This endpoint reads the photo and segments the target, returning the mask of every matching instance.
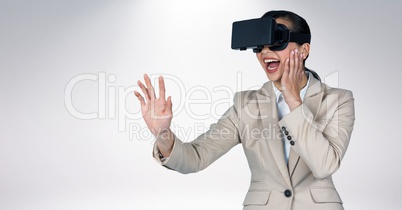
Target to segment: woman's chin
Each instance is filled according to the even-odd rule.
[[[273,71],[269,71],[267,68],[266,70],[266,74],[269,80],[275,82],[279,80],[280,80],[280,79],[282,75],[279,70],[280,69],[276,69]]]

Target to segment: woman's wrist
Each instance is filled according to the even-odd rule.
[[[157,146],[160,152],[163,157],[169,157],[171,152],[173,148],[174,140],[174,136],[172,131],[168,128],[169,129],[164,129],[157,133],[156,138],[156,140]]]
[[[297,99],[297,100],[292,101],[289,103],[288,104],[289,110],[292,111],[298,107],[302,104],[302,100],[301,99]]]

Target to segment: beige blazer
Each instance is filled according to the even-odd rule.
[[[261,89],[241,92],[235,94],[234,103],[217,123],[211,125],[209,130],[191,142],[184,143],[176,137],[171,155],[165,162],[161,162],[158,157],[158,149],[154,147],[154,156],[163,166],[181,173],[192,173],[202,170],[238,144],[242,144],[251,172],[251,181],[249,189],[243,203],[245,210],[261,210],[265,209],[282,210],[343,210],[342,201],[332,181],[332,174],[336,172],[347,149],[355,120],[354,107],[354,99],[351,92],[346,90],[331,88],[312,77],[304,99],[303,104],[278,121],[276,99],[271,82],[265,83]],[[289,163],[286,163],[282,136],[291,143]]]

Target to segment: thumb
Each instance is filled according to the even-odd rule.
[[[166,108],[166,110],[164,111],[171,113],[172,113],[172,100],[170,95],[167,99]]]

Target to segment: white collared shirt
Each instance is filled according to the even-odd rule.
[[[288,106],[284,100],[281,91],[278,90],[275,86],[273,82],[272,83],[273,87],[275,95],[276,95],[276,99],[278,110],[278,115],[279,121],[289,113],[290,111]],[[282,140],[284,145],[284,149],[286,162],[288,162],[290,150],[290,143],[284,139],[284,135],[282,135]],[[302,100],[303,102],[307,89],[308,85],[309,87],[310,78],[311,76],[309,72],[306,72],[307,78],[308,76],[307,84],[301,89],[300,93],[300,97]]]

